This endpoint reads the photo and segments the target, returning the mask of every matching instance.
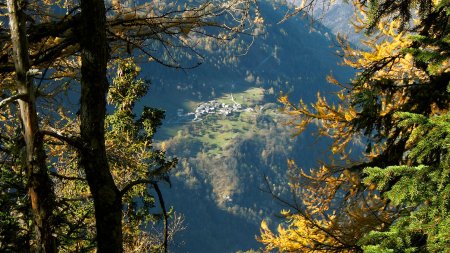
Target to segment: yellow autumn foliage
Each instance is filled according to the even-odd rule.
[[[450,72],[450,59],[445,59],[434,65],[432,70],[422,65],[418,59],[414,46],[417,41],[411,31],[402,29],[402,25],[398,19],[381,18],[375,27],[373,34],[364,41],[364,49],[354,48],[347,42],[340,40],[344,64],[359,71],[350,85],[341,84],[330,76],[327,81],[343,88],[336,94],[336,102],[331,103],[319,93],[315,102],[308,105],[301,100],[297,103],[292,103],[285,94],[278,99],[284,106],[284,113],[289,116],[288,125],[292,126],[296,134],[300,134],[313,122],[319,134],[332,140],[330,151],[333,156],[327,164],[315,169],[308,170],[297,167],[294,161],[289,161],[289,185],[296,198],[290,212],[283,212],[284,223],[273,230],[263,221],[259,241],[263,243],[267,252],[277,251],[282,252],[361,252],[357,242],[370,231],[382,230],[389,226],[398,214],[397,210],[381,197],[375,185],[364,186],[361,182],[363,168],[372,166],[370,161],[378,161],[381,155],[385,159],[390,159],[400,151],[400,158],[403,152],[395,149],[397,144],[408,132],[400,133],[391,127],[394,113],[406,110],[415,110],[420,104],[421,98],[411,103],[413,87],[420,85],[426,88],[436,74]],[[369,26],[367,8],[355,0],[355,30],[364,30]],[[362,153],[365,158],[357,163],[349,159],[353,141],[364,135],[367,151]],[[426,52],[437,51],[435,44],[425,44],[419,49]],[[436,114],[442,113],[437,105],[431,105],[429,113]],[[436,6],[441,1],[432,1]]]
[[[328,245],[340,245],[339,241],[327,235],[329,232],[324,228],[323,224],[316,224],[308,220],[304,216],[298,215],[293,215],[287,212],[283,213],[287,218],[289,224],[286,228],[279,224],[276,234],[271,231],[265,221],[262,221],[261,226],[261,236],[257,239],[266,245],[265,251],[269,252],[276,249],[280,252],[290,252],[294,249],[298,251],[307,253],[312,252],[316,252],[328,248]],[[343,252],[351,252],[353,251],[345,250]]]

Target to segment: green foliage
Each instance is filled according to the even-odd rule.
[[[113,85],[108,96],[109,103],[115,106],[116,110],[112,114],[107,116],[106,122],[106,126],[110,131],[106,132],[107,141],[109,148],[112,152],[112,173],[128,179],[124,182],[118,184],[123,186],[136,180],[149,180],[155,182],[161,179],[167,180],[169,171],[176,165],[176,159],[171,160],[167,160],[164,152],[153,148],[152,143],[152,139],[157,127],[159,127],[164,117],[164,112],[157,109],[145,107],[140,117],[136,120],[133,112],[135,103],[147,93],[148,88],[148,84],[138,78],[140,70],[131,58],[117,60],[117,75],[113,81]],[[153,186],[149,183],[144,183],[141,185],[137,185],[125,195],[124,203],[127,203],[127,222],[135,222],[140,221],[144,224],[139,224],[138,227],[155,220],[149,210],[154,207],[155,199],[151,193],[145,188]]]
[[[407,113],[397,113],[399,127],[412,129],[407,143],[412,147],[408,157],[413,164],[425,163],[430,165],[404,166],[390,166],[386,168],[366,168],[364,171],[367,175],[363,182],[367,185],[376,184],[378,189],[383,195],[387,199],[400,210],[400,216],[387,231],[373,231],[359,241],[366,252],[445,252],[449,250],[450,240],[450,142],[450,113],[428,118],[422,115]]]
[[[29,247],[31,236],[31,228],[29,222],[31,219],[30,207],[27,195],[26,187],[23,173],[9,164],[14,161],[8,158],[0,156],[2,159],[0,166],[0,250],[3,252],[18,252],[22,249],[30,248]]]
[[[416,10],[421,18],[426,18],[426,16],[430,14],[431,10],[433,7],[433,0],[400,0],[396,1],[386,0],[364,0],[360,1],[355,1],[367,5],[368,10],[367,14],[368,23],[367,32],[372,32],[382,19],[386,17],[392,17],[394,21],[398,20],[402,23],[401,30],[402,30],[408,27],[409,22],[413,17]],[[445,0],[441,1],[440,5],[443,5],[443,2],[448,2]]]
[[[135,64],[131,58],[126,59],[117,61],[117,74],[113,81],[108,94],[108,102],[117,107],[120,107],[121,110],[125,110],[129,111],[133,108],[136,101],[146,95],[149,87],[149,83],[145,82],[141,79],[137,79],[137,75],[140,73],[140,68]]]
[[[140,138],[148,140],[152,139],[158,127],[161,126],[163,120],[165,116],[164,111],[161,110],[156,108],[150,108],[146,106],[145,105],[141,116],[137,121],[137,125],[141,131],[142,130],[143,130],[145,134],[141,135],[141,137]]]
[[[123,212],[122,220],[125,252],[132,252],[144,248],[159,252],[161,249],[163,233],[162,224],[164,215],[160,212],[155,212],[156,207],[160,204],[153,187],[162,181],[168,181],[169,172],[176,165],[176,159],[167,159],[164,152],[153,147],[152,138],[164,115],[162,111],[156,111],[152,117],[145,116],[146,112],[153,109],[145,109],[140,118],[134,115],[136,102],[144,96],[148,89],[148,84],[138,79],[139,69],[131,59],[119,59],[116,63],[118,67],[118,75],[114,76],[108,100],[111,106],[105,121],[105,142],[110,170],[115,182],[122,194]],[[95,220],[94,207],[84,173],[80,171],[77,162],[77,151],[69,146],[57,141],[58,145],[46,145],[47,151],[51,160],[51,170],[55,186],[55,191],[57,195],[56,222],[57,228],[55,232],[58,237],[60,252],[90,252],[96,247],[95,240]],[[69,132],[78,132],[77,119],[71,119],[62,114],[61,120],[53,123]],[[20,213],[11,211],[13,207],[17,209],[20,205],[4,202],[5,206],[5,213],[13,220],[24,223],[17,217],[22,217]],[[3,167],[6,171],[20,175],[20,159],[16,161],[8,161],[7,165],[16,164],[12,167]],[[21,145],[12,143],[4,146],[20,152]],[[9,201],[14,201],[15,196],[9,192],[4,198]],[[14,182],[11,178],[6,178],[7,173],[0,175],[8,184]],[[23,193],[22,197],[26,204],[26,192],[18,191],[16,186],[16,194]],[[24,215],[25,225],[30,221]],[[28,232],[21,224],[21,231]],[[56,142],[49,138],[48,143]],[[0,184],[0,189],[3,193],[3,185]],[[5,248],[0,246],[0,251]]]
[[[26,180],[23,161],[24,149],[25,144],[19,128],[19,123],[17,118],[9,121],[2,117],[11,113],[11,111],[6,109],[0,115],[1,124],[0,129],[0,251],[13,253],[25,249],[30,250],[30,243],[32,239],[31,210],[29,199],[27,193]]]

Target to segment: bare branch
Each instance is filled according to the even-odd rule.
[[[157,194],[160,205],[163,212],[164,224],[164,240],[163,245],[164,249],[164,253],[167,253],[168,247],[168,217],[164,201],[162,194],[156,182],[153,182],[152,184]]]
[[[19,99],[25,98],[27,96],[24,94],[18,93],[20,94],[16,94],[5,99],[1,101],[0,102],[0,109],[2,108],[10,103],[11,103]]]
[[[160,205],[163,212],[164,224],[164,240],[163,244],[164,252],[167,253],[168,243],[168,217],[167,212],[162,194],[158,185],[156,181],[147,179],[140,179],[133,181],[124,187],[120,192],[121,196],[125,194],[135,186],[141,184],[147,184],[152,185],[155,190],[157,194]]]
[[[50,172],[50,175],[55,176],[57,178],[65,180],[77,180],[84,181],[87,179],[80,177],[76,177],[66,176],[59,174],[55,172]]]
[[[126,185],[120,192],[121,196],[125,195],[125,194],[135,186],[142,184],[152,184],[156,183],[155,181],[148,179],[139,179],[134,181],[133,181]]]
[[[54,131],[46,130],[41,130],[40,132],[44,135],[46,135],[55,138],[68,144],[80,150],[83,149],[84,146],[82,142],[78,136],[71,136],[63,135]]]

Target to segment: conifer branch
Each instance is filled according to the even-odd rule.
[[[133,181],[128,184],[120,191],[120,195],[123,196],[135,186],[142,184],[152,184],[156,183],[155,181],[147,179],[140,179]]]

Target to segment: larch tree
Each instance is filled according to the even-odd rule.
[[[153,4],[137,2],[132,3],[116,1],[109,3],[98,0],[60,2],[44,1],[10,1],[22,7],[21,32],[28,40],[28,48],[22,51],[21,57],[29,58],[29,62],[24,70],[17,71],[12,59],[21,59],[12,54],[18,46],[9,36],[14,31],[2,25],[0,32],[1,55],[0,72],[3,78],[1,95],[2,129],[2,169],[15,178],[23,172],[15,168],[22,159],[20,153],[20,139],[15,138],[15,103],[24,96],[14,87],[24,87],[28,89],[33,78],[38,83],[28,95],[36,97],[35,109],[32,113],[34,132],[31,137],[40,139],[31,143],[34,152],[39,151],[39,171],[43,176],[37,178],[36,186],[43,186],[47,193],[38,197],[46,197],[36,207],[49,209],[36,213],[42,215],[35,223],[42,226],[39,236],[27,227],[27,208],[36,204],[32,201],[18,208],[2,208],[2,213],[7,219],[2,228],[14,229],[19,226],[23,232],[22,238],[37,237],[36,244],[48,251],[51,243],[52,249],[67,252],[92,250],[97,247],[97,252],[123,252],[124,241],[127,247],[134,244],[141,248],[144,234],[136,230],[148,220],[150,207],[154,204],[153,195],[157,196],[159,203],[164,206],[162,197],[157,182],[165,178],[175,162],[164,157],[164,153],[152,149],[151,138],[162,117],[161,112],[147,108],[137,120],[132,113],[134,101],[145,95],[146,88],[139,84],[131,90],[124,89],[132,79],[113,84],[109,102],[117,108],[108,120],[106,108],[109,86],[108,73],[113,73],[113,59],[136,55],[144,59],[179,68],[184,67],[170,50],[182,48],[186,54],[201,56],[194,50],[200,37],[212,38],[218,41],[231,41],[241,32],[251,29],[255,13],[251,13],[252,1],[216,1],[186,4],[178,6],[172,3]],[[27,197],[21,187],[29,183],[18,180],[2,185],[2,203],[20,203],[7,198],[19,195],[23,198]],[[68,112],[74,108],[61,100],[78,92],[77,84],[81,87],[79,91],[80,105],[77,116]],[[169,234],[167,222],[167,210],[163,210],[165,224],[163,246],[157,245],[156,250],[167,251],[167,238]],[[130,63],[119,64],[117,76],[127,72],[129,76],[136,77],[125,65]],[[19,76],[29,83],[15,85],[15,72],[26,76]],[[131,127],[126,135],[117,135],[117,130],[127,124]],[[17,245],[0,245],[3,248],[28,250]],[[137,150],[124,149],[122,141],[134,146]],[[57,242],[47,239],[54,234],[60,235]],[[43,70],[36,77],[28,69]],[[17,12],[1,9],[3,13],[14,16]],[[131,100],[118,100],[117,96],[131,96]],[[138,162],[129,160],[134,155],[143,160]],[[148,187],[155,189],[155,194],[148,193]],[[143,200],[143,206],[135,202],[138,198]],[[54,223],[49,222],[51,214],[55,216]],[[19,243],[16,237],[9,242]],[[23,222],[7,223],[16,219]],[[53,192],[53,185],[59,190]]]
[[[34,252],[56,252],[55,237],[54,239],[53,209],[55,198],[52,186],[51,180],[48,174],[46,157],[43,140],[43,136],[39,129],[36,105],[36,89],[33,83],[33,75],[36,75],[31,68],[28,51],[29,51],[26,29],[26,2],[10,0],[7,3],[9,15],[9,21],[12,51],[12,56],[15,68],[16,90],[20,112],[22,137],[25,143],[25,159],[26,185],[28,193],[30,197],[34,231],[34,235],[33,242],[31,247]]]
[[[450,48],[449,33],[450,1],[415,1],[404,0],[400,1],[353,1],[357,9],[355,27],[360,30],[365,30],[368,36],[364,49],[353,49],[347,42],[341,41],[344,63],[359,71],[349,84],[341,84],[332,78],[328,79],[342,88],[337,94],[337,103],[329,103],[325,97],[319,95],[316,103],[311,105],[291,103],[285,95],[280,98],[291,118],[290,124],[301,133],[311,122],[316,122],[319,133],[333,140],[330,149],[336,158],[319,168],[308,171],[300,168],[290,161],[290,187],[297,197],[294,201],[286,203],[290,209],[282,213],[286,220],[275,233],[263,222],[259,239],[264,244],[266,251],[340,252],[445,252],[450,248],[449,231],[449,131],[448,111],[450,106]],[[365,147],[362,159],[355,161],[350,154],[354,140],[364,143]]]

